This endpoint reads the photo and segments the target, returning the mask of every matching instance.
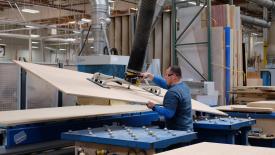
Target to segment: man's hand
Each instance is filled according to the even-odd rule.
[[[146,104],[149,109],[152,109],[155,105],[156,104],[152,101],[148,101],[148,103]]]
[[[153,80],[154,79],[154,75],[148,72],[143,72],[145,73],[140,73],[140,77],[141,76],[143,80],[147,78],[150,80]]]

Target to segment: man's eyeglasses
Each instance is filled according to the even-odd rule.
[[[166,74],[167,77],[169,77],[175,74]]]

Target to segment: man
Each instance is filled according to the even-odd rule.
[[[159,86],[165,89],[168,89],[167,93],[165,94],[163,102],[163,106],[156,105],[156,104],[151,101],[148,102],[147,107],[157,112],[161,115],[165,117],[166,123],[167,128],[173,130],[182,130],[186,131],[189,130],[193,130],[192,112],[191,103],[191,97],[189,88],[181,80],[181,70],[180,68],[176,66],[172,66],[167,69],[165,73],[164,78],[155,76],[152,74],[147,72],[145,73],[141,73],[142,78],[147,78],[152,81]]]

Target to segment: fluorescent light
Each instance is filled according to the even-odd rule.
[[[88,38],[88,41],[94,41],[94,38]]]
[[[251,33],[251,35],[259,36],[258,35],[260,34],[255,33]]]
[[[83,18],[82,17],[81,21],[86,23],[90,23],[91,21],[91,19]]]
[[[71,38],[67,38],[66,41],[68,41],[72,42],[76,40],[77,39]]]
[[[2,46],[6,46],[6,44],[0,44]]]
[[[40,35],[36,35],[32,34],[29,36],[32,38],[36,38],[40,37]]]
[[[77,34],[79,34],[81,32],[79,31],[74,30],[73,32]]]
[[[196,2],[188,2],[189,4],[196,5]]]
[[[41,12],[38,10],[32,9],[28,9],[24,8],[23,10],[22,8],[22,12],[34,14]]]
[[[40,47],[35,46],[32,46],[33,49],[38,49]]]
[[[36,28],[38,27],[27,25],[24,27],[29,28]]]
[[[67,23],[71,24],[75,24],[77,22],[75,21],[71,21]]]
[[[32,41],[34,42],[31,43],[36,44],[40,43],[38,42]]]
[[[89,48],[94,49],[94,47],[92,46]]]
[[[135,8],[130,8],[130,10],[138,11],[137,10],[139,9]]]
[[[61,51],[65,51],[67,49],[58,49]]]

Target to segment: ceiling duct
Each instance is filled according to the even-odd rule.
[[[94,38],[94,42],[93,44],[94,48],[92,54],[97,55],[103,54],[104,52],[104,48],[110,49],[108,47],[108,42],[106,34],[107,25],[110,23],[109,12],[109,7],[108,0],[89,0],[91,5],[91,23],[91,32]]]
[[[245,23],[251,24],[257,26],[265,28],[269,28],[271,25],[271,23],[266,21],[265,20],[253,17],[244,15],[241,15],[241,20]]]
[[[249,0],[257,4],[267,8],[269,9],[273,9],[275,6],[275,2],[271,0]]]

